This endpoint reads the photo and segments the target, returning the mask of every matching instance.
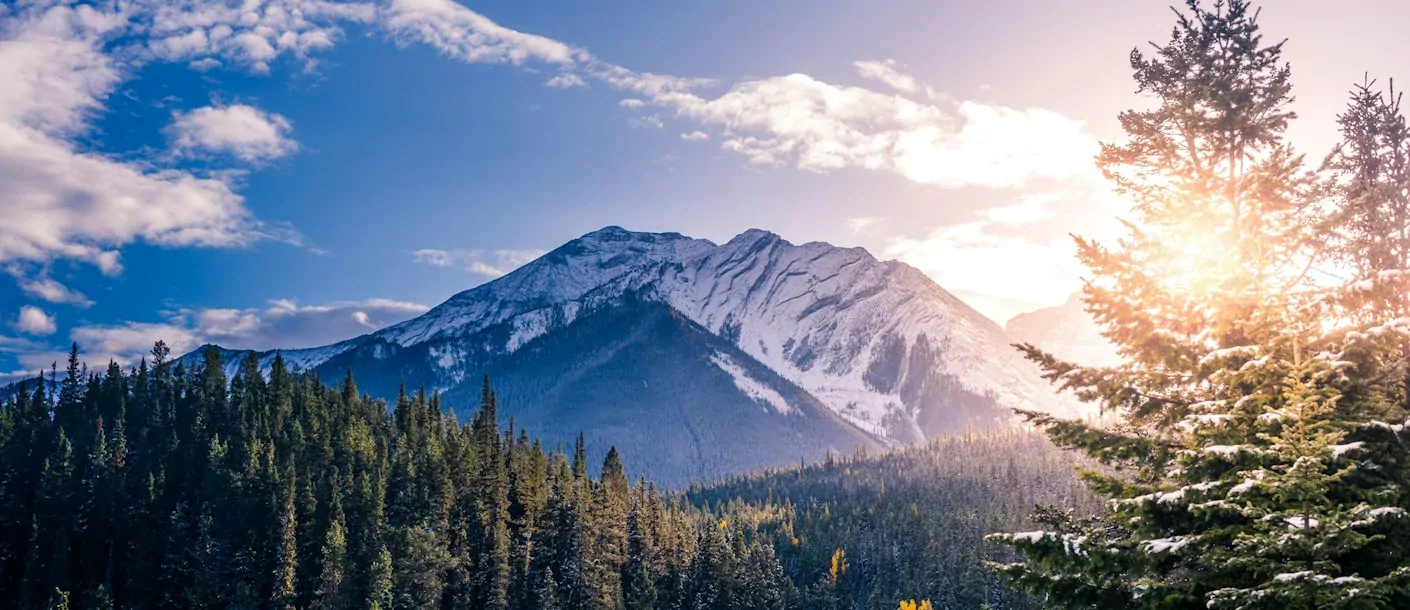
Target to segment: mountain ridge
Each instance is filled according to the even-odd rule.
[[[601,323],[602,310],[648,302],[664,305],[668,315],[679,315],[740,352],[727,358],[702,353],[689,364],[695,376],[702,361],[722,371],[750,360],[779,377],[760,389],[735,380],[739,390],[767,407],[769,392],[801,392],[868,436],[894,443],[915,441],[965,429],[1007,425],[1016,406],[1073,414],[1071,403],[1055,394],[1011,345],[1015,341],[999,326],[910,266],[896,261],[880,261],[863,248],[844,248],[818,241],[795,245],[768,230],[750,229],[721,244],[676,233],[643,233],[610,226],[576,238],[504,276],[458,293],[419,317],[352,339],[322,347],[281,351],[292,369],[338,373],[338,367],[354,369],[359,379],[384,377],[392,371],[449,394],[534,343],[566,341],[573,326],[589,316]],[[274,352],[260,352],[261,367],[267,370]],[[642,401],[663,400],[663,395],[643,391]],[[227,352],[233,362],[250,353]]]

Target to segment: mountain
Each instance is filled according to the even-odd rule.
[[[1018,315],[1007,322],[1005,327],[1009,334],[1019,341],[1035,345],[1062,359],[1088,366],[1108,366],[1118,364],[1121,360],[1114,345],[1101,335],[1101,328],[1086,310],[1079,294],[1073,294],[1061,305]]]
[[[1012,406],[1071,413],[1070,408],[1011,346],[1014,341],[1004,330],[904,263],[878,260],[864,250],[820,243],[792,244],[772,233],[752,229],[721,245],[672,233],[638,233],[610,226],[574,240],[503,277],[458,294],[418,318],[331,346],[282,352],[292,367],[335,378],[352,369],[365,392],[393,397],[401,383],[443,391],[447,404],[469,404],[478,397],[481,375],[490,374],[500,391],[502,410],[551,439],[568,439],[581,429],[598,448],[613,443],[648,461],[640,471],[675,482],[820,457],[827,452],[925,439],[968,428],[1000,426],[1010,421]],[[226,352],[230,369],[249,352]],[[267,368],[274,354],[258,353],[262,367]]]

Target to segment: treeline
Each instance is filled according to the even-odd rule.
[[[748,528],[759,519],[699,510],[645,482],[630,484],[617,451],[609,451],[597,479],[590,477],[582,442],[571,453],[543,448],[525,432],[497,423],[496,396],[486,381],[479,410],[465,426],[432,395],[400,393],[392,404],[360,394],[351,376],[332,388],[314,376],[293,375],[279,358],[264,377],[251,359],[229,380],[214,349],[190,369],[170,361],[168,349],[159,342],[148,361],[126,372],[113,363],[100,375],[84,370],[74,349],[66,372],[56,371],[6,399],[0,411],[0,600],[17,609],[81,608],[398,609],[789,609],[814,602],[800,597],[782,570],[769,541]]]
[[[934,608],[970,609],[981,608],[1043,609],[1040,599],[1010,589],[984,562],[1010,560],[1015,556],[1003,546],[984,540],[988,533],[1029,527],[1035,506],[1057,506],[1083,516],[1100,512],[1095,497],[1073,472],[1079,461],[1074,454],[1059,450],[1039,434],[1013,431],[969,434],[901,448],[883,454],[833,458],[817,464],[734,478],[713,486],[692,488],[688,494],[693,502],[741,513],[748,506],[761,515],[778,514],[776,519],[761,519],[757,529],[774,540],[779,558],[789,576],[805,593],[829,591],[832,595],[814,595],[823,602],[807,609],[839,609],[896,610],[899,600],[929,600]]]
[[[819,464],[739,477],[677,493],[628,479],[621,455],[610,449],[596,479],[590,476],[585,446],[546,449],[525,431],[498,425],[498,399],[486,381],[478,409],[463,426],[435,394],[401,392],[392,403],[361,394],[350,375],[332,387],[313,374],[293,375],[278,357],[263,376],[251,358],[228,380],[216,349],[188,369],[158,343],[150,358],[128,372],[111,363],[101,375],[84,370],[75,346],[66,371],[53,371],[0,402],[0,599],[16,609],[268,609],[741,610],[894,609],[911,599],[938,608],[1039,608],[1034,598],[1014,592],[981,567],[984,560],[1011,558],[983,535],[1026,525],[1034,504],[1069,506],[1086,515],[1096,508],[1072,473],[1073,459],[1033,434],[972,434],[872,456],[833,457]]]

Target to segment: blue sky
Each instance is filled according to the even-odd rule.
[[[1117,138],[1116,112],[1138,104],[1125,61],[1131,47],[1168,33],[1171,17],[1163,2],[730,1],[700,4],[621,2],[457,2],[453,0],[162,2],[22,2],[0,6],[0,275],[0,373],[27,372],[54,359],[72,339],[94,358],[130,362],[158,337],[184,350],[208,341],[262,349],[309,346],[347,338],[408,317],[583,233],[608,225],[725,240],[749,227],[767,228],[795,242],[824,240],[912,263],[995,320],[1062,301],[1080,282],[1066,234],[1108,235],[1122,204],[1106,191],[1089,160],[1098,140]],[[1348,0],[1331,13],[1312,0],[1286,0],[1268,8],[1263,20],[1271,38],[1288,37],[1302,119],[1291,134],[1302,149],[1320,157],[1335,141],[1332,121],[1350,85],[1366,71],[1383,78],[1407,72],[1394,27],[1410,9]]]

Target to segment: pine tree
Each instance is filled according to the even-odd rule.
[[[298,540],[295,536],[298,526],[295,510],[295,480],[291,471],[284,476],[289,482],[283,491],[283,507],[279,521],[279,534],[276,538],[274,574],[274,591],[271,598],[271,606],[279,610],[293,609],[298,601],[298,580],[294,579],[299,567],[299,553]]]
[[[626,545],[626,558],[620,579],[622,584],[623,596],[627,610],[650,610],[655,607],[658,596],[650,569],[650,551],[641,513],[642,502],[634,501],[626,519],[627,536]]]
[[[319,578],[315,601],[312,607],[323,610],[335,610],[348,607],[352,599],[348,592],[348,587],[345,581],[347,570],[347,549],[344,518],[341,502],[341,491],[338,487],[336,473],[332,478],[333,487],[330,493],[330,502],[332,506],[329,512],[329,524],[322,550],[322,572]]]
[[[1022,348],[1056,382],[1118,419],[1110,425],[1058,420],[1043,414],[1025,413],[1060,445],[1080,449],[1112,469],[1083,473],[1096,492],[1110,499],[1109,512],[1097,520],[1045,514],[1046,530],[996,536],[1024,552],[1027,562],[998,566],[1002,573],[1058,608],[1396,608],[1406,574],[1394,563],[1365,561],[1364,556],[1402,514],[1404,465],[1367,459],[1390,451],[1376,419],[1387,411],[1370,381],[1383,372],[1362,338],[1387,334],[1338,328],[1337,297],[1303,281],[1316,239],[1305,202],[1313,195],[1301,159],[1282,138],[1292,113],[1290,71],[1281,58],[1281,44],[1263,44],[1255,11],[1244,1],[1215,2],[1211,8],[1190,0],[1167,43],[1151,57],[1133,51],[1131,62],[1140,91],[1156,97],[1155,109],[1122,113],[1128,143],[1104,145],[1098,165],[1137,209],[1130,235],[1113,249],[1079,239],[1079,255],[1093,276],[1083,293],[1088,307],[1128,361],[1114,368],[1092,368],[1062,361],[1030,345]]]
[[[638,564],[634,567],[628,569],[622,578],[624,589],[624,607],[628,610],[652,610],[656,607],[658,596],[654,583],[644,564]]]
[[[23,606],[49,599],[56,591],[67,591],[67,566],[71,527],[69,521],[72,500],[73,448],[62,428],[57,431],[58,438],[40,468],[25,569],[26,595],[20,599]],[[62,595],[65,606],[69,595],[65,592]]]
[[[390,610],[395,607],[393,596],[394,592],[392,557],[387,548],[383,546],[378,548],[370,572],[369,594],[366,606],[369,610]]]
[[[534,592],[535,608],[539,610],[558,610],[562,607],[559,602],[559,589],[551,568],[546,568],[543,572]]]
[[[480,476],[477,487],[477,496],[480,500],[479,521],[482,525],[481,537],[482,543],[480,567],[478,571],[480,596],[488,610],[503,610],[509,606],[508,587],[510,578],[509,537],[508,521],[509,515],[508,476],[498,423],[497,398],[490,384],[489,378],[485,376],[482,387],[481,408],[474,425],[474,433],[481,459],[478,468]]]
[[[398,552],[392,554],[392,607],[397,609],[418,610],[428,610],[437,607],[441,597],[442,573],[450,559],[444,547],[440,545],[435,532],[422,525],[412,525],[401,528],[396,534]]]
[[[1376,89],[1376,82],[1368,78],[1355,86],[1346,110],[1337,119],[1343,141],[1324,163],[1328,179],[1327,189],[1339,202],[1323,219],[1318,236],[1330,258],[1352,268],[1355,280],[1375,280],[1380,272],[1410,268],[1410,130],[1400,109],[1401,97],[1392,84],[1386,92]],[[1404,296],[1381,305],[1405,311]]]

